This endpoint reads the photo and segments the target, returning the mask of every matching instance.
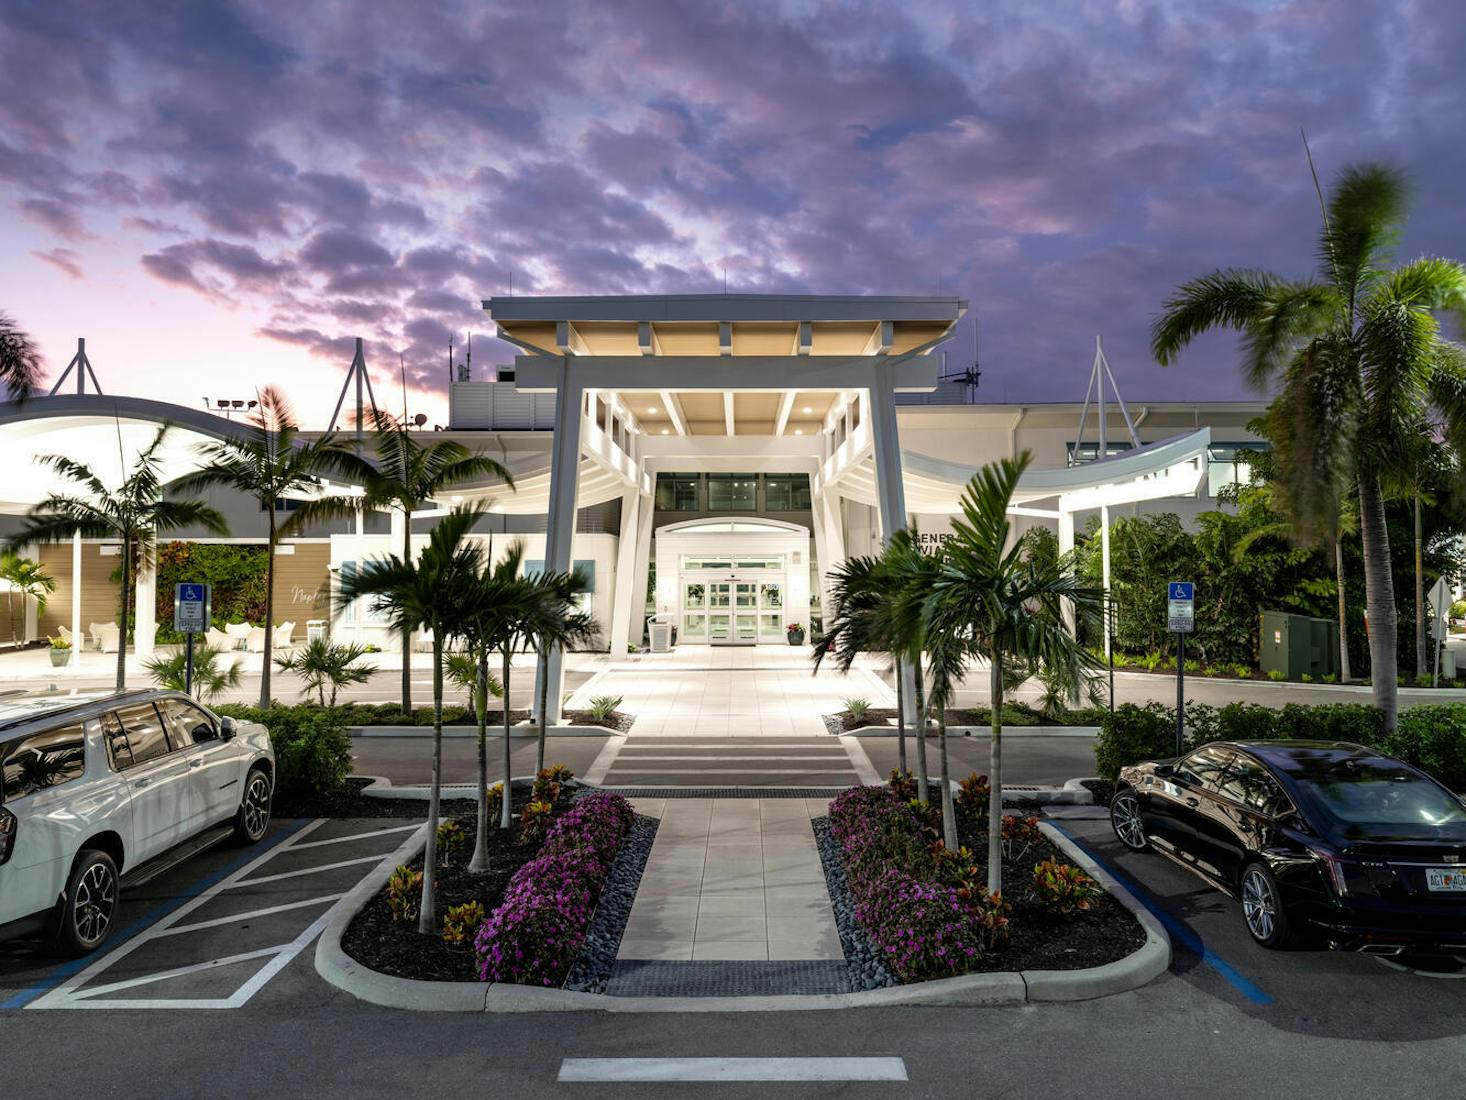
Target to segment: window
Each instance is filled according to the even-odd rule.
[[[1223,775],[1231,758],[1230,754],[1219,748],[1207,747],[1197,751],[1181,763],[1178,769],[1179,775],[1190,784],[1207,788],[1214,791],[1220,788]]]
[[[1067,446],[1069,467],[1075,466],[1094,461],[1099,457],[1099,444],[1094,441],[1081,443],[1069,442]],[[1107,441],[1106,452],[1107,457],[1123,454],[1132,448],[1127,442],[1117,442]]]
[[[274,509],[277,513],[286,512],[292,512],[298,510],[303,502],[299,499],[283,498],[279,498],[274,501]],[[262,501],[259,505],[259,511],[263,512],[267,510],[266,506]]]
[[[804,474],[768,475],[765,479],[765,508],[769,511],[788,511],[807,510],[811,508],[811,493],[808,476]]]
[[[374,597],[362,597],[350,602],[341,612],[341,624],[355,626],[359,607],[365,606],[365,614],[364,623],[370,625],[382,625],[390,622],[390,614],[381,608],[378,600]],[[339,582],[343,583],[356,574],[357,564],[353,559],[339,563]]]
[[[1221,793],[1254,810],[1270,816],[1283,812],[1291,804],[1276,782],[1258,762],[1239,754],[1234,760],[1221,787]]]
[[[1250,485],[1254,479],[1246,456],[1247,452],[1264,450],[1269,446],[1264,443],[1237,443],[1233,444],[1213,444],[1208,449],[1208,495],[1215,498],[1223,491],[1235,485]]]
[[[751,473],[735,473],[731,474],[708,474],[708,510],[713,511],[757,511],[757,477]]]
[[[3,791],[0,795],[0,803],[36,793],[81,777],[85,769],[85,738],[83,725],[79,723],[36,734],[0,745],[0,772],[3,776]]]
[[[212,742],[218,739],[218,732],[211,718],[196,706],[183,700],[171,699],[161,701],[158,705],[168,723],[170,741],[181,747],[193,744]]]
[[[128,753],[128,764],[123,764],[119,760],[119,766],[139,765],[167,754],[171,749],[162,721],[153,705],[149,703],[119,710],[116,714],[122,725],[122,733]]]
[[[656,510],[694,512],[699,511],[698,475],[679,473],[657,473],[655,496],[655,506]]]

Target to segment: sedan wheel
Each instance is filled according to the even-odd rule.
[[[1284,947],[1291,938],[1291,931],[1286,911],[1283,907],[1276,882],[1269,870],[1262,863],[1253,863],[1244,872],[1241,883],[1241,900],[1244,919],[1250,932],[1258,943],[1269,948]]]
[[[1144,851],[1148,846],[1148,840],[1146,836],[1138,798],[1132,792],[1126,791],[1116,795],[1111,801],[1110,812],[1112,826],[1119,840],[1132,851]]]

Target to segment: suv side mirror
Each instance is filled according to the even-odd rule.
[[[1154,775],[1159,778],[1167,778],[1175,775],[1175,769],[1174,765],[1163,764],[1155,766]]]
[[[228,716],[224,716],[220,718],[219,736],[222,741],[229,741],[233,739],[237,732],[237,728],[234,719]]]

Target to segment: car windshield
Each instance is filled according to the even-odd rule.
[[[1380,758],[1349,758],[1318,762],[1295,774],[1305,789],[1328,815],[1347,827],[1406,827],[1410,830],[1466,826],[1466,807],[1446,790],[1399,763]]]

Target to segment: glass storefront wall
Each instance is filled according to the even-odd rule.
[[[757,476],[751,473],[707,474],[708,511],[757,511]]]

